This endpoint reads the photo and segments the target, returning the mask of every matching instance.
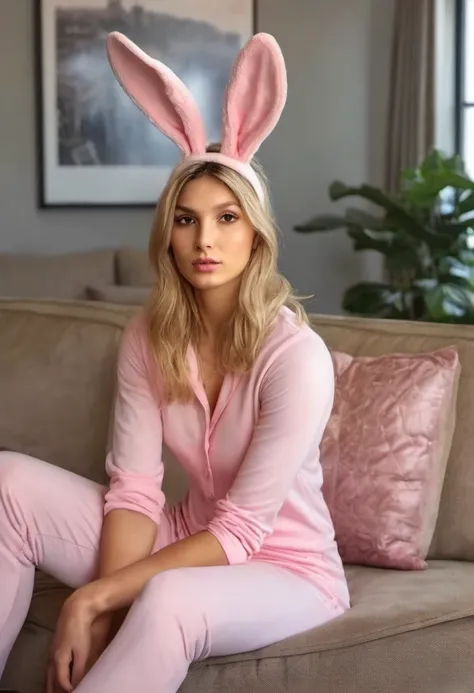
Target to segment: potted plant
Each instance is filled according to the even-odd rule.
[[[349,187],[337,180],[328,188],[331,200],[336,201],[356,196],[375,205],[383,212],[377,216],[363,209],[348,208],[343,215],[320,215],[296,226],[295,230],[302,233],[323,232],[344,228],[351,239],[355,251],[374,250],[383,255],[386,277],[384,282],[361,282],[345,290],[342,307],[346,312],[358,316],[443,322],[474,323],[474,182],[466,173],[463,163],[459,156],[447,157],[435,149],[425,159],[418,168],[401,173],[400,193],[390,196],[374,186]]]

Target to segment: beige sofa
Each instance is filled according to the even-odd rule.
[[[181,692],[190,693],[473,693],[474,681],[474,328],[313,316],[314,325],[330,347],[356,354],[378,354],[394,351],[419,352],[454,343],[459,346],[463,370],[458,398],[457,425],[445,482],[436,533],[431,547],[429,569],[420,573],[346,566],[353,608],[342,617],[318,629],[255,652],[209,660],[192,666]],[[98,481],[104,481],[104,462],[115,383],[115,361],[122,330],[134,311],[130,308],[93,303],[0,301],[0,445],[34,455]],[[22,693],[41,693],[50,636],[67,589],[38,572],[34,599],[25,625],[12,652],[1,686],[15,688]],[[166,457],[165,491],[172,502],[183,494],[186,482],[171,459]]]
[[[123,304],[142,305],[146,299],[153,281],[153,273],[149,265],[147,250],[143,249],[123,247],[114,249],[102,249],[51,255],[29,254],[0,254],[0,298],[80,300],[94,300]]]

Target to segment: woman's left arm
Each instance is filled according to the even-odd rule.
[[[122,569],[110,576],[93,582],[74,593],[93,618],[102,613],[131,605],[150,578],[163,571],[183,567],[198,567],[244,563],[259,550],[265,539],[273,530],[274,523],[301,466],[309,455],[317,451],[332,409],[334,393],[334,375],[331,357],[324,343],[315,335],[306,333],[276,356],[269,366],[262,382],[260,415],[244,461],[226,497],[217,502],[215,515],[206,530],[167,546],[155,554]]]

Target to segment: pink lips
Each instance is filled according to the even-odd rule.
[[[193,266],[196,271],[201,272],[207,273],[215,271],[219,267],[221,263],[214,260],[207,258],[206,258],[193,262]]]

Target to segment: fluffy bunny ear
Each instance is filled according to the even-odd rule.
[[[285,63],[279,45],[272,35],[260,33],[252,37],[242,49],[236,59],[231,80],[228,85],[224,101],[222,143],[221,152],[228,156],[248,163],[252,157],[277,124],[286,101],[287,93],[287,80]]]
[[[185,156],[205,153],[206,148],[206,139],[205,126],[194,98],[184,83],[168,68],[160,62],[151,58],[120,32],[112,32],[107,39],[107,53],[114,74],[124,90],[136,105],[142,110],[152,123],[178,146]]]

